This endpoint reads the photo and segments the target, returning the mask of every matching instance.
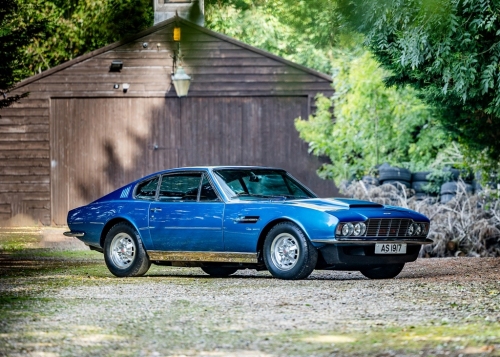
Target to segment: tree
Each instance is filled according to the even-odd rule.
[[[383,66],[391,71],[387,84],[409,85],[416,89],[422,98],[440,111],[442,125],[467,147],[477,152],[482,152],[495,162],[500,162],[500,75],[500,43],[498,39],[500,32],[500,3],[495,0],[401,0],[388,1],[384,0],[341,0],[344,4],[340,6],[347,22],[356,30],[360,31],[366,35],[366,42]]]
[[[137,33],[153,24],[153,8],[150,0],[43,0],[38,3],[43,9],[40,14],[47,23],[47,27],[43,33],[35,37],[26,50],[26,60],[31,74],[35,74],[81,55],[119,40],[129,35]]]
[[[45,23],[36,16],[37,5],[27,4],[17,0],[3,0],[0,10],[0,109],[8,106],[28,95],[27,93],[13,96],[8,96],[9,91],[15,83],[28,75],[25,65],[24,49],[30,42],[32,38],[38,34],[44,29]],[[18,12],[22,12],[26,15],[22,17],[17,16]]]
[[[426,169],[435,161],[437,155],[448,143],[447,136],[436,122],[432,109],[417,98],[415,89],[407,87],[386,87],[383,78],[389,74],[381,68],[371,53],[361,48],[354,51],[337,51],[333,65],[338,69],[333,81],[336,92],[333,102],[335,121],[333,121],[331,112],[332,100],[321,96],[317,98],[317,113],[304,120],[299,118],[295,123],[302,139],[309,143],[310,151],[316,155],[327,155],[332,163],[323,165],[319,170],[320,177],[334,179],[338,186],[344,180],[361,177],[383,162],[387,162],[393,165],[406,167],[415,171]]]
[[[247,0],[209,0],[205,2],[206,16],[206,26],[215,31],[220,32],[244,42],[295,62],[325,73],[331,73],[333,69],[331,65],[332,55],[332,36],[329,31],[333,26],[328,22],[331,12],[321,12],[318,3],[311,7],[307,1],[272,0],[274,1],[260,0],[253,1]],[[300,23],[306,23],[304,27],[299,30],[296,26]],[[317,16],[321,16],[322,21],[315,22]],[[325,4],[330,1],[322,0]],[[318,23],[324,25],[318,27]]]

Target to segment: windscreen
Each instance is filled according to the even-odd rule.
[[[218,180],[220,185],[229,197],[234,198],[243,198],[247,197],[254,198],[266,198],[281,197],[285,199],[303,199],[315,197],[311,192],[287,174],[286,171],[269,169],[222,169],[214,171],[216,179]]]

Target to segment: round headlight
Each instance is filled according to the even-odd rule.
[[[408,227],[407,234],[407,235],[412,236],[414,233],[415,229],[414,224],[412,224]]]
[[[353,234],[355,236],[359,236],[360,234],[361,228],[359,224],[360,223],[356,223],[355,225],[354,223]]]
[[[366,230],[366,226],[363,222],[359,222],[359,223],[354,224],[354,227],[353,232],[354,236],[360,236],[364,235],[364,234]]]
[[[352,234],[354,229],[354,227],[352,223],[346,223],[342,228],[342,235],[344,236],[348,236]]]
[[[415,228],[415,235],[418,236],[422,234],[422,225],[417,223]]]

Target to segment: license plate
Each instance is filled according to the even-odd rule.
[[[382,244],[378,243],[379,244],[375,244],[375,254],[406,254],[406,250],[407,246],[406,244],[392,243],[386,243]]]

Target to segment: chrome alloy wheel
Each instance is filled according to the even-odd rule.
[[[272,261],[277,268],[283,271],[287,271],[290,270],[297,264],[300,252],[299,245],[297,239],[292,235],[288,233],[281,233],[276,237],[272,243],[271,248],[271,257]]]
[[[121,269],[125,269],[129,267],[133,262],[135,258],[136,252],[136,246],[134,241],[130,235],[123,232],[121,232],[114,236],[110,246],[111,254],[111,258],[114,264]]]

